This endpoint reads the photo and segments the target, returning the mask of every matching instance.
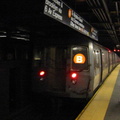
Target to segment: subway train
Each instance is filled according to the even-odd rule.
[[[39,44],[34,45],[34,49],[33,54],[34,52],[32,70],[33,68],[32,75],[32,88],[33,92],[39,93],[41,94],[60,97],[67,98],[80,98],[82,99],[87,98],[91,98],[93,95],[113,69],[118,65],[119,61],[119,57],[113,52],[99,44],[94,41],[88,40],[80,40],[79,43],[59,45],[57,44],[52,45],[48,45],[40,47]]]

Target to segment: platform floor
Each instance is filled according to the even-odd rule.
[[[89,103],[88,103],[84,109],[78,116],[75,120],[120,120],[120,72],[119,74],[120,69],[120,65],[118,65],[107,78],[103,84],[92,98]]]

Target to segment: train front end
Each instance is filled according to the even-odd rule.
[[[41,49],[42,48],[35,48],[33,62],[33,74],[32,87],[34,92],[40,93],[45,95],[49,95],[61,97],[80,98],[85,98],[88,94],[89,83],[90,81],[88,59],[88,48],[84,46],[71,46],[63,47],[57,46],[59,47],[54,46],[56,47],[45,47]]]
[[[66,79],[66,92],[70,94],[68,95],[72,98],[84,98],[88,97],[89,86],[90,82],[89,68],[88,57],[88,48],[85,46],[72,46],[71,49],[70,60],[68,62],[67,71],[68,73]]]

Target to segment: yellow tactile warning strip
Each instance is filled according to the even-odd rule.
[[[89,103],[88,103],[84,109],[78,116],[75,120],[104,120],[105,115],[110,101],[110,99],[112,95],[113,89],[114,91],[114,86],[116,82],[118,74],[120,69],[120,65],[118,65],[107,78],[103,84],[92,98]]]

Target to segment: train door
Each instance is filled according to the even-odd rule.
[[[67,49],[63,47],[51,47],[49,53],[50,51],[49,58],[50,58],[49,63],[51,63],[51,65],[48,69],[49,74],[48,72],[49,77],[48,75],[49,84],[52,84],[48,86],[50,87],[51,86],[50,90],[51,89],[53,91],[65,91],[65,87],[66,79],[65,81],[66,77],[66,55]]]
[[[101,60],[102,60],[101,56],[102,52],[101,54],[101,49],[94,49],[94,84],[93,89],[96,89],[99,85],[101,83],[102,69],[102,64]]]
[[[46,56],[48,58],[46,59],[47,63],[46,68],[47,66],[47,77],[46,75],[47,79],[46,79],[47,81],[47,88],[49,92],[49,90],[52,91],[56,92],[59,91],[63,91],[65,90],[65,86],[66,70],[66,48],[62,47],[49,47],[45,49],[47,50],[47,54]]]

